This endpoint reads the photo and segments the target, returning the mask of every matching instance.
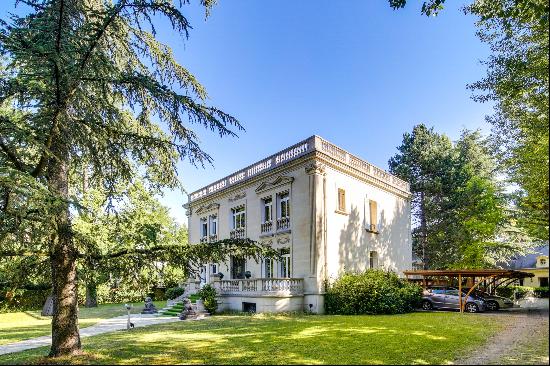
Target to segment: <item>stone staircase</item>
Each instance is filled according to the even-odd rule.
[[[173,300],[168,300],[170,301],[165,308],[161,309],[158,314],[160,316],[180,316],[183,311],[185,307],[186,301],[185,303],[186,298],[184,296],[180,301],[179,297]],[[202,319],[211,315],[205,310],[201,300],[197,300],[196,303],[192,303],[188,302],[191,307],[191,309],[188,309],[186,313],[186,319]]]

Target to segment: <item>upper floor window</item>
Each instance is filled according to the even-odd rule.
[[[208,236],[208,226],[207,219],[206,217],[200,219],[201,233],[201,237],[203,237],[203,238]]]
[[[268,222],[272,221],[272,200],[271,196],[266,198],[262,199],[263,207],[263,222]]]
[[[217,215],[211,215],[210,218],[210,235],[217,235]]]
[[[338,190],[338,211],[345,212],[346,208],[346,203],[345,190],[340,188]]]
[[[238,229],[243,228],[246,226],[246,217],[245,206],[243,205],[238,207],[232,208],[232,226],[234,230]]]
[[[369,200],[368,202],[369,212],[369,222],[367,226],[367,230],[374,232],[378,232],[378,206],[377,202],[373,200]]]
[[[288,191],[279,194],[279,218],[289,218],[290,216],[290,200],[289,193]]]

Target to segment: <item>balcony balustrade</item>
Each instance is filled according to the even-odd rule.
[[[266,233],[270,233],[272,231],[273,223],[272,221],[266,221],[261,224],[261,232],[262,234]]]
[[[303,279],[299,278],[258,278],[254,279],[237,279],[217,281],[213,283],[218,287],[218,290],[221,295],[252,296],[299,296],[303,295]]]
[[[290,217],[285,217],[277,219],[277,230],[286,230],[290,229]]]
[[[245,228],[243,227],[237,229],[231,230],[230,234],[230,238],[233,239],[244,239],[245,237]]]

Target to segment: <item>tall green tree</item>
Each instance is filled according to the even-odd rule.
[[[176,164],[181,159],[186,159],[199,166],[211,161],[211,157],[201,149],[194,126],[206,128],[222,136],[233,136],[242,127],[235,118],[207,104],[206,91],[193,75],[176,61],[170,47],[157,39],[154,24],[160,21],[170,25],[177,36],[187,37],[191,25],[181,10],[185,2],[166,0],[25,0],[28,11],[23,15],[12,15],[0,23],[0,226],[3,255],[30,254],[48,256],[51,268],[54,303],[51,356],[74,354],[81,350],[77,312],[77,260],[84,257],[101,259],[100,255],[79,252],[74,235],[72,210],[79,206],[80,197],[70,195],[70,188],[78,183],[72,178],[87,168],[91,186],[103,187],[109,197],[119,184],[126,184],[139,174],[150,186],[178,188]],[[182,262],[206,257],[211,247],[175,247]],[[111,253],[111,258],[154,251],[137,248]],[[208,10],[214,1],[202,0],[201,4]],[[249,245],[250,253],[258,249]]]
[[[489,151],[488,144],[477,131],[465,131],[454,145],[445,135],[441,135],[421,124],[414,127],[412,133],[405,133],[402,145],[398,148],[399,152],[389,160],[390,172],[410,182],[412,196],[412,211],[415,219],[413,231],[413,247],[416,254],[422,261],[424,268],[477,268],[496,264],[496,261],[506,259],[504,253],[500,251],[499,229],[504,221],[504,209],[505,201],[495,175],[495,165]]]
[[[550,9],[548,0],[475,0],[463,7],[464,13],[474,15],[477,19],[478,35],[481,41],[488,44],[492,53],[484,63],[487,68],[487,77],[468,86],[477,93],[473,99],[482,102],[491,101],[495,103],[494,114],[486,118],[493,126],[492,138],[495,152],[503,170],[507,172],[509,183],[520,187],[516,193],[514,219],[519,226],[525,229],[532,239],[547,241],[549,237],[549,100],[549,29]],[[437,15],[443,8],[446,0],[427,0],[422,3],[422,13],[426,15]],[[408,0],[389,0],[390,5],[395,9],[404,7]]]

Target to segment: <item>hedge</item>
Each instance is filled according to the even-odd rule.
[[[421,287],[398,277],[395,272],[380,270],[367,270],[361,273],[345,273],[332,284],[327,285],[325,297],[325,309],[327,314],[355,315],[360,314],[396,314],[410,312],[420,305],[422,294]]]

